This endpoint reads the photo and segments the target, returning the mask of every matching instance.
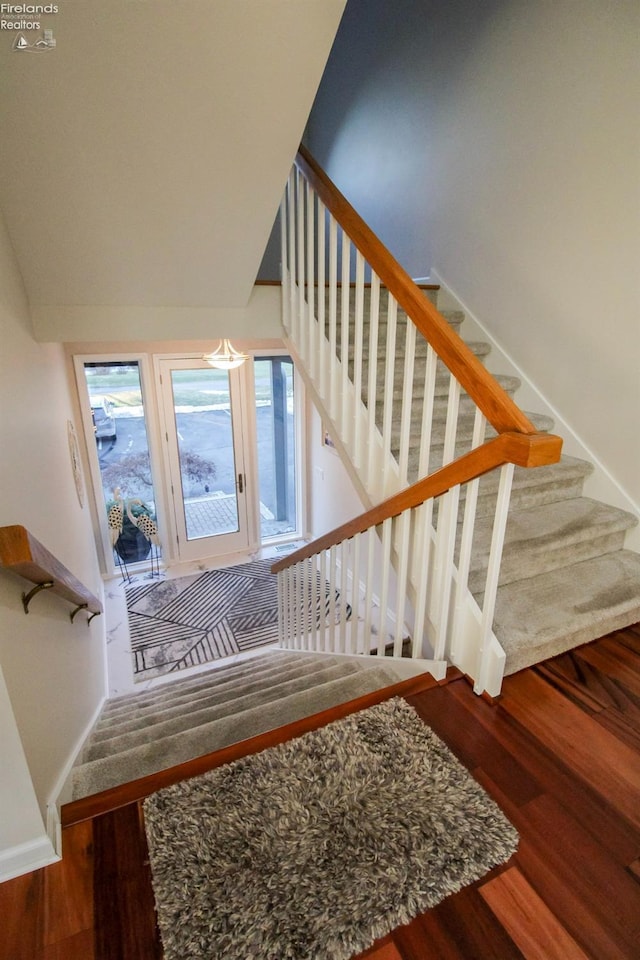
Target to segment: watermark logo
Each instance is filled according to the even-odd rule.
[[[24,51],[31,51],[50,50],[56,48],[56,42],[51,29],[46,29],[38,39],[30,42],[26,38],[23,33],[18,35],[13,45],[13,50]]]
[[[52,29],[45,29],[39,17],[57,14],[59,10],[58,4],[54,3],[35,4],[29,3],[0,3],[0,31],[11,31],[15,37],[12,45],[12,49],[19,52],[35,52],[55,49],[56,43]]]

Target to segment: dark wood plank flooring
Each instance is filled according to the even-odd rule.
[[[607,960],[637,960],[640,956],[640,629],[636,625],[506,679],[502,698],[493,705],[475,696],[463,678],[407,698],[508,814],[522,836],[517,854],[507,864],[374,945],[360,960]],[[0,960],[161,960],[162,952],[156,929],[144,830],[137,802],[64,829],[64,861],[0,885]]]

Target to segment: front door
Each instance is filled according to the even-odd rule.
[[[246,486],[243,450],[243,430],[239,370],[216,370],[203,361],[192,359],[162,359],[160,366],[164,438],[166,442],[172,497],[174,528],[179,559],[183,561],[215,557],[246,549],[249,543]]]

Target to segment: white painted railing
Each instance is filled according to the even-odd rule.
[[[348,457],[371,504],[381,503],[429,476],[456,476],[429,498],[366,525],[311,555],[280,561],[280,597],[282,645],[295,649],[361,654],[374,650],[401,658],[405,636],[411,636],[411,657],[429,662],[436,673],[444,662],[454,663],[475,679],[477,691],[499,692],[505,659],[492,627],[514,462],[532,466],[532,442],[543,452],[536,462],[550,462],[559,456],[559,445],[540,443],[541,436],[398,265],[308,157],[300,156],[291,174],[282,206],[283,321],[289,348],[303,374],[343,456]],[[475,536],[480,474],[501,463],[501,475],[486,488],[494,500],[492,530],[487,534],[487,493],[483,498],[483,543]],[[480,565],[486,572],[483,590],[469,591],[469,576],[481,550],[489,555]],[[486,438],[488,423],[493,437],[509,433],[529,442],[508,444],[497,461],[495,441]],[[448,467],[474,463],[475,474]]]

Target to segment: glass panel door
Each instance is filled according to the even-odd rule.
[[[163,409],[178,553],[181,560],[191,560],[222,555],[246,548],[249,542],[247,516],[246,482],[242,446],[243,435],[238,372],[217,370],[200,360],[160,360]]]

